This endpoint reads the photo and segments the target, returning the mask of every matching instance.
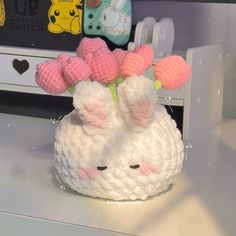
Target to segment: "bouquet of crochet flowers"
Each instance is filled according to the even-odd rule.
[[[99,38],[84,38],[81,42],[74,58],[64,54],[58,56],[55,60],[47,61],[37,66],[36,79],[37,84],[50,94],[60,94],[69,89],[73,94],[73,102],[74,110],[62,119],[56,130],[54,150],[55,166],[61,179],[72,189],[82,194],[101,198],[117,200],[128,200],[145,199],[166,190],[173,181],[175,176],[182,170],[184,154],[184,147],[179,130],[176,127],[176,123],[168,114],[164,106],[158,104],[158,98],[157,91],[161,86],[167,89],[176,89],[184,85],[192,73],[190,67],[180,56],[169,56],[159,61],[154,67],[155,82],[144,75],[145,71],[153,64],[154,54],[152,49],[147,45],[142,45],[130,52],[119,49],[110,51],[104,41]]]

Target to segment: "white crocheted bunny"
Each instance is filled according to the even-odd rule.
[[[184,148],[180,132],[176,127],[176,123],[170,117],[163,106],[157,104],[158,98],[153,86],[153,81],[142,75],[140,76],[133,75],[126,78],[124,82],[118,86],[118,93],[119,105],[114,103],[109,89],[95,81],[83,81],[78,84],[73,99],[74,111],[64,117],[57,129],[54,156],[56,168],[60,177],[69,187],[82,194],[101,198],[117,200],[128,200],[145,199],[149,196],[155,195],[167,189],[182,168],[184,153]]]
[[[125,0],[112,0],[109,5],[106,6],[103,10],[100,16],[100,21],[103,28],[105,32],[111,35],[117,36],[118,35],[125,35],[130,33],[131,25],[131,17],[123,12],[122,12],[121,8],[122,9],[125,3]]]

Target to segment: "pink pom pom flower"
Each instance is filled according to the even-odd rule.
[[[117,61],[118,60],[120,66],[122,64],[123,60],[128,53],[128,51],[123,50],[119,48],[118,48],[116,49],[111,53],[116,57]]]
[[[65,66],[70,58],[71,57],[67,54],[59,54],[56,59],[58,61],[63,65],[61,66]]]
[[[44,63],[38,64],[37,67],[36,77],[35,79],[37,84],[44,90],[49,93],[49,94],[58,95],[64,92],[68,89],[69,85],[67,81],[65,81],[63,76],[62,69],[62,65],[59,61],[55,60],[51,60],[53,61],[47,61]]]
[[[154,70],[155,79],[161,82],[161,84],[164,88],[169,89],[177,89],[183,86],[187,81],[191,75],[191,69],[190,65],[187,64],[183,58],[179,56],[174,55],[165,58],[158,62],[155,67]]]
[[[146,44],[143,44],[138,47],[133,51],[143,56],[145,61],[145,69],[147,69],[152,66],[154,59],[154,52],[152,48]]]
[[[63,71],[65,79],[70,85],[74,85],[75,86],[79,82],[85,80],[87,80],[91,74],[91,72],[88,65],[80,58],[78,57],[73,57],[68,60],[66,65],[64,66]]]
[[[103,84],[108,84],[114,81],[119,75],[119,65],[117,60],[113,54],[107,49],[102,49],[92,54],[93,53],[88,54],[85,60],[85,61],[89,66],[90,69],[92,73],[92,79],[97,81]]]
[[[122,63],[120,67],[120,74],[125,77],[127,76],[134,75],[140,75],[144,74],[146,66],[145,65],[145,61],[143,56],[139,54],[133,52],[129,52],[124,58]]]
[[[105,41],[100,38],[96,37],[97,38],[90,38],[84,37],[86,38],[83,38],[78,47],[76,51],[77,55],[83,59],[87,58],[86,57],[89,53],[93,53],[101,49],[106,48],[107,48]]]

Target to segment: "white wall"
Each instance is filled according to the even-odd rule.
[[[224,116],[227,117],[236,118],[236,25],[236,4],[194,3],[166,2],[150,1],[132,1],[133,5],[133,17],[134,23],[142,19],[146,16],[154,16],[158,20],[163,17],[170,17],[174,20],[176,32],[175,43],[175,49],[179,49],[182,50],[190,47],[199,46],[207,44],[221,43],[225,43],[225,78],[224,101]]]

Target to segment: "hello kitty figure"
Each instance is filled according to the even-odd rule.
[[[116,200],[144,200],[148,197],[163,192],[173,183],[175,176],[182,170],[184,155],[184,147],[180,132],[177,128],[175,121],[171,119],[164,106],[158,104],[157,87],[163,86],[168,89],[175,89],[184,85],[191,73],[191,69],[180,56],[171,56],[161,60],[154,68],[155,82],[144,75],[145,70],[152,65],[154,52],[148,45],[142,45],[131,52],[124,52],[117,50],[111,52],[97,39],[83,39],[77,53],[83,55],[85,61],[80,57],[65,60],[66,56],[61,56],[56,59],[57,63],[65,63],[61,70],[56,67],[51,68],[52,62],[37,67],[41,68],[37,73],[37,80],[39,85],[48,91],[55,91],[54,86],[50,78],[55,82],[58,74],[64,75],[63,79],[68,83],[77,81],[73,94],[73,102],[74,110],[63,118],[56,130],[54,150],[55,167],[62,181],[72,189],[82,194],[94,197]],[[84,63],[94,57],[93,63],[87,63],[85,71],[90,73],[82,73],[77,67],[84,68]],[[65,74],[70,74],[69,80]],[[113,58],[117,58],[117,63]]]
[[[103,29],[108,35],[116,36],[121,35],[126,35],[130,33],[131,27],[131,17],[122,11],[122,9],[125,4],[125,0],[112,0],[109,5],[106,6],[103,10],[100,16],[100,22]]]

